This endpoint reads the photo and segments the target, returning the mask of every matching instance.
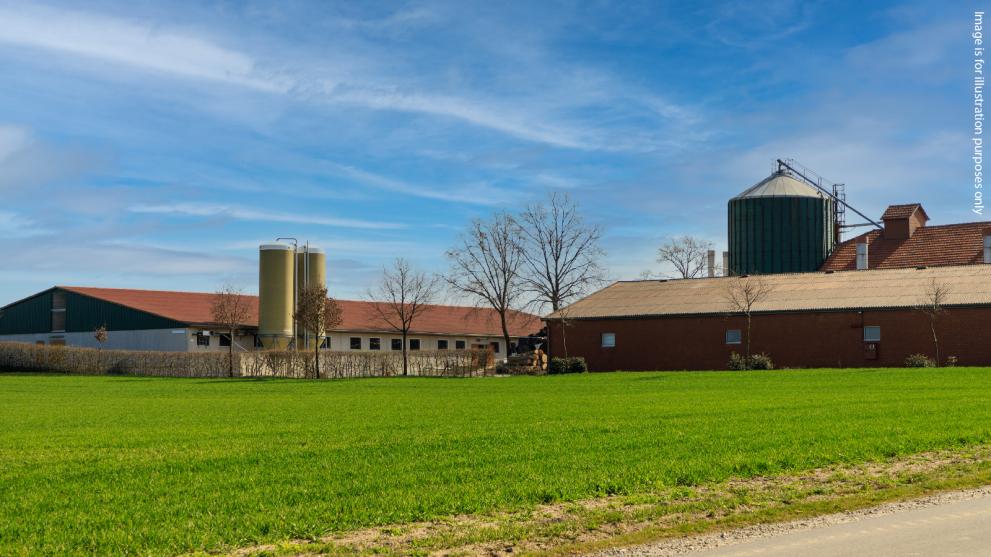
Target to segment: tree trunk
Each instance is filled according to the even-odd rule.
[[[229,360],[229,371],[230,377],[234,377],[233,353],[234,335],[234,331],[232,328],[230,331]]]
[[[404,377],[408,375],[408,356],[407,352],[408,348],[407,346],[408,342],[407,341],[408,331],[404,329],[402,332],[402,348],[403,370],[403,375]]]
[[[505,344],[505,355],[508,361],[509,352],[510,348],[510,336],[508,330],[506,319],[505,311],[500,312],[502,331],[503,331],[503,337]]]
[[[940,367],[940,355],[935,319],[931,319],[931,331],[933,336],[935,351],[935,363],[936,367]]]
[[[320,344],[315,338],[315,356],[314,360],[315,364],[314,363],[315,378],[318,379],[320,378]]]
[[[564,357],[566,358],[570,357],[568,355],[567,341],[566,332],[567,325],[566,321],[563,320],[560,322],[561,326],[562,343],[564,352]]]
[[[746,352],[746,364],[749,370],[751,362],[751,339],[752,323],[751,316],[748,312],[747,317],[747,329]]]

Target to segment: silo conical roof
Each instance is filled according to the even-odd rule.
[[[732,199],[737,199],[761,197],[822,197],[821,192],[806,183],[802,182],[783,171],[778,171]]]

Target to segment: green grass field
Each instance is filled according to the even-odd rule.
[[[615,494],[636,494],[671,485],[691,485],[740,476],[794,471],[840,462],[855,462],[991,441],[991,369],[962,368],[938,370],[827,370],[721,373],[620,373],[571,376],[462,379],[379,379],[344,381],[232,380],[0,375],[0,554],[55,553],[173,554],[201,549],[216,550],[358,528]]]

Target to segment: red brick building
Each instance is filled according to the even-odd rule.
[[[942,356],[957,356],[960,365],[991,365],[991,265],[983,265],[768,275],[758,278],[768,286],[768,296],[753,307],[752,351],[768,353],[778,367],[855,367],[902,366],[906,356],[915,353],[935,355],[928,317],[915,308],[925,302],[927,289],[935,282],[948,288],[946,310],[936,322]],[[744,353],[746,338],[746,319],[727,302],[727,293],[734,283],[756,277],[724,277],[703,279],[620,281],[547,317],[550,352],[553,356],[583,356],[593,371],[636,370],[725,369],[731,352]]]

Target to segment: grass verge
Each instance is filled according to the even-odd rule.
[[[796,475],[751,478],[689,488],[675,488],[634,496],[621,496],[544,506],[528,511],[456,517],[438,521],[373,528],[312,540],[298,540],[241,549],[230,554],[237,557],[280,557],[288,555],[572,555],[730,529],[760,523],[772,523],[869,507],[885,502],[909,499],[938,492],[991,484],[991,445],[958,450],[924,453],[885,462],[823,468]]]

